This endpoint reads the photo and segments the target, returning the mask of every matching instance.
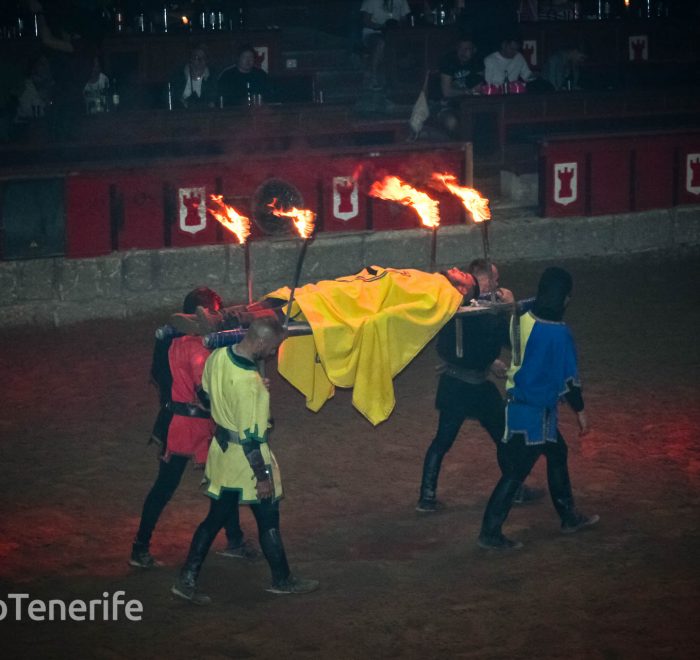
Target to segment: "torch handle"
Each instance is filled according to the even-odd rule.
[[[298,286],[300,279],[303,263],[308,245],[310,239],[304,239],[297,261],[293,284],[291,290],[284,321],[283,326],[286,330],[288,327],[291,313],[292,305],[294,301],[295,291]]]
[[[250,257],[250,246],[248,240],[244,244],[244,264],[246,284],[247,295],[248,299],[248,303],[250,306],[253,302],[253,298],[252,279]]]

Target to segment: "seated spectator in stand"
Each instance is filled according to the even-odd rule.
[[[362,40],[370,55],[370,77],[369,84],[371,89],[376,90],[382,89],[382,70],[384,61],[385,41],[384,36],[385,32],[405,20],[411,11],[407,0],[363,0],[360,9],[363,27]]]
[[[206,50],[203,45],[197,45],[191,49],[188,63],[176,73],[171,82],[172,97],[174,104],[178,107],[190,108],[195,107],[206,107],[213,108],[216,104],[216,81],[208,66]]]
[[[520,51],[520,40],[514,36],[506,36],[501,42],[500,49],[487,56],[484,60],[485,80],[488,85],[502,86],[506,83],[521,81],[527,83],[533,81],[535,77]]]
[[[29,75],[25,80],[22,92],[19,97],[16,115],[16,120],[25,120],[45,116],[48,107],[52,102],[55,85],[47,57],[41,54],[34,62]]]
[[[93,64],[90,76],[83,89],[83,94],[86,106],[86,112],[89,114],[95,114],[107,111],[108,98],[109,80],[107,76],[103,73],[100,58],[96,56],[93,59]]]
[[[470,37],[463,36],[458,41],[454,50],[448,53],[441,59],[439,67],[440,75],[441,107],[439,118],[440,122],[448,132],[454,134],[458,125],[456,109],[459,98],[468,95],[474,94],[483,83],[484,79],[482,73],[478,71],[479,63],[474,57],[476,47]]]
[[[267,73],[261,69],[255,66],[255,49],[250,45],[244,45],[239,49],[236,64],[223,70],[219,76],[217,86],[217,97],[222,100],[224,106],[242,105],[255,103],[255,98],[259,95],[262,100],[269,100],[271,93],[271,86]]]
[[[567,90],[580,89],[579,83],[580,65],[585,59],[585,54],[579,49],[575,47],[560,50],[551,55],[544,64],[541,74],[541,78],[551,84],[555,90]]]

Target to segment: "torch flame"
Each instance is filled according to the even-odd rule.
[[[428,228],[435,229],[440,226],[440,218],[438,201],[432,199],[425,193],[415,189],[395,176],[387,176],[381,181],[375,182],[370,189],[369,195],[378,198],[397,202],[405,206],[413,208],[419,216],[423,225]]]
[[[310,238],[313,232],[316,214],[312,211],[308,209],[298,209],[294,207],[286,211],[276,208],[277,200],[275,197],[268,205],[272,210],[273,215],[280,217],[286,217],[291,218],[296,229],[300,237],[304,239]]]
[[[235,235],[240,245],[245,243],[250,234],[250,220],[245,216],[239,215],[234,208],[224,203],[222,195],[210,195],[210,199],[215,205],[217,209],[208,209],[212,215],[222,226]]]
[[[457,185],[457,180],[455,176],[447,173],[433,173],[433,180],[442,182],[451,193],[460,198],[464,207],[472,216],[475,222],[478,223],[491,219],[491,213],[488,205],[490,201],[481,195],[477,190],[470,188]]]

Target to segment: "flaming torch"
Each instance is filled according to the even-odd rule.
[[[395,176],[386,176],[383,180],[375,182],[370,188],[369,195],[378,198],[396,202],[414,209],[420,218],[422,225],[432,231],[430,259],[430,271],[435,272],[436,262],[437,233],[440,223],[439,204],[425,193],[415,189]]]
[[[294,227],[299,235],[303,240],[301,249],[298,258],[292,287],[283,325],[284,329],[288,329],[289,321],[296,288],[299,283],[302,267],[308,245],[313,238],[313,233],[316,214],[312,211],[307,209],[299,209],[295,207],[288,210],[284,210],[276,208],[277,199],[273,199],[268,205],[272,210],[272,214],[278,217],[287,217],[292,219]]]
[[[454,175],[446,173],[433,173],[433,180],[441,183],[454,195],[460,198],[465,209],[471,216],[476,224],[480,227],[482,238],[484,256],[487,266],[491,292],[491,302],[495,302],[496,293],[493,278],[488,232],[488,226],[491,216],[488,199],[481,196],[477,190],[471,188],[459,186]]]
[[[240,215],[234,208],[224,203],[222,195],[210,195],[210,198],[213,203],[215,208],[208,209],[212,216],[226,229],[234,235],[244,250],[244,262],[246,286],[249,305],[253,302],[252,281],[250,262],[250,249],[248,239],[250,235],[250,220],[245,216]]]

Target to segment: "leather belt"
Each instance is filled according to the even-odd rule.
[[[176,415],[187,417],[209,419],[211,416],[210,412],[193,403],[171,401],[166,404],[166,408]]]

